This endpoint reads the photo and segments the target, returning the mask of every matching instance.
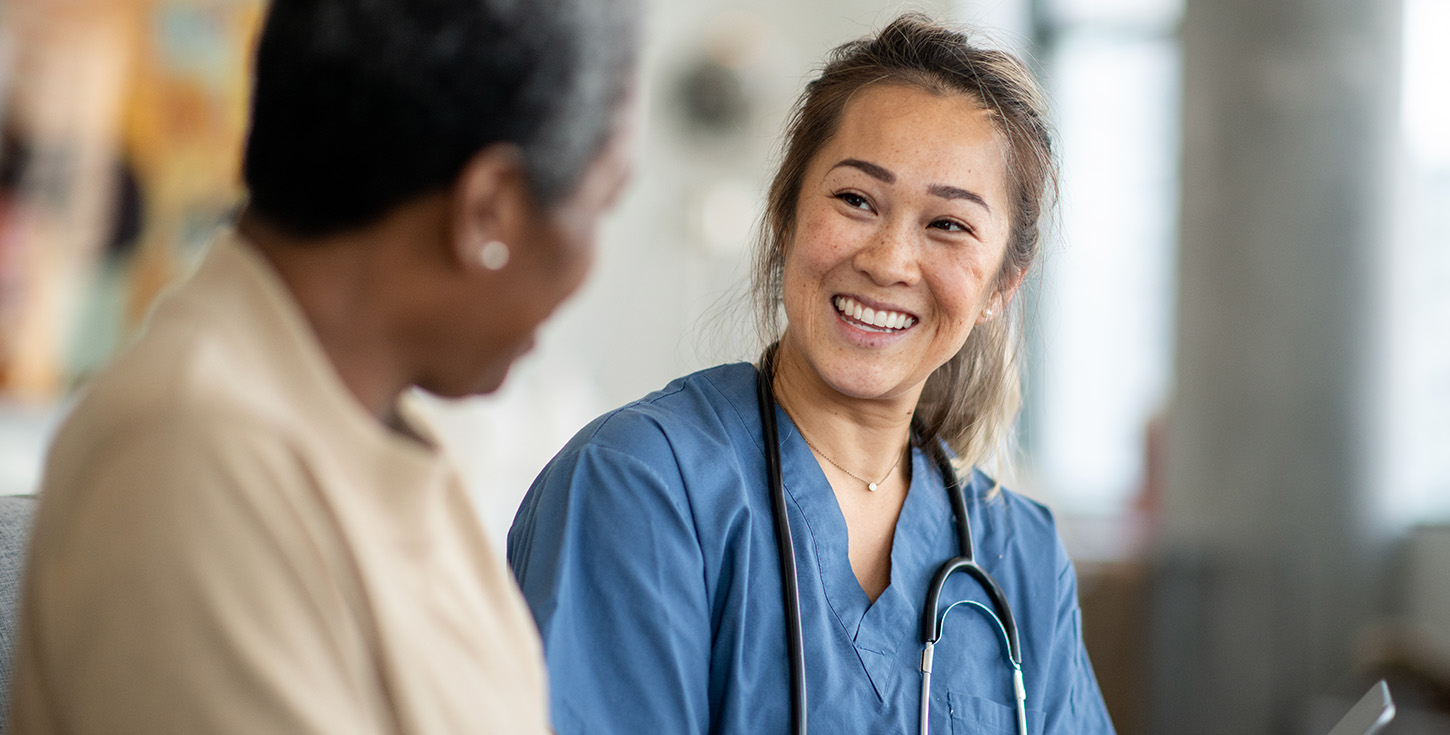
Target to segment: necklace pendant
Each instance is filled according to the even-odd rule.
[[[878,489],[878,484],[873,482],[872,483],[868,483],[867,487],[869,491],[874,492]]]

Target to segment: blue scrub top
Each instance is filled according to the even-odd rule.
[[[560,733],[756,735],[789,731],[789,687],[781,580],[769,499],[753,366],[741,363],[698,372],[596,420],[576,435],[535,480],[508,535],[508,557],[539,626],[547,660],[554,727]],[[931,577],[943,562],[958,554],[952,511],[935,464],[919,449],[912,451],[911,485],[893,537],[891,585],[871,604],[849,566],[845,518],[817,461],[786,414],[777,408],[783,477],[798,566],[805,643],[809,730],[818,733],[917,733],[920,707],[920,611]],[[1019,625],[1030,732],[1090,735],[1113,732],[1082,642],[1075,573],[1045,507],[1007,490],[992,496],[990,479],[975,471],[966,490],[977,559],[1004,589]],[[933,666],[931,732],[1016,734],[1011,673],[995,623],[965,604],[948,614]],[[941,607],[963,598],[991,604],[973,579],[958,573],[946,584]]]

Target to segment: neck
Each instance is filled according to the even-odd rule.
[[[782,339],[777,354],[773,386],[777,400],[815,451],[830,463],[837,464],[849,474],[875,482],[888,474],[904,454],[909,441],[911,421],[920,389],[899,396],[865,399],[847,395],[833,388],[799,352],[793,349],[789,339]]]
[[[411,385],[409,363],[400,344],[388,336],[400,332],[399,312],[390,299],[400,266],[390,244],[400,235],[387,223],[348,233],[317,238],[300,238],[271,226],[247,211],[242,214],[236,228],[270,263],[291,294],[345,388],[370,413],[387,425],[395,419],[398,396]]]

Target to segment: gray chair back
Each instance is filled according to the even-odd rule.
[[[17,633],[18,600],[30,527],[37,499],[32,495],[0,496],[0,733],[3,733],[11,678],[12,660]]]

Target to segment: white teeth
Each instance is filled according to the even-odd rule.
[[[866,307],[848,297],[838,296],[833,301],[835,307],[840,313],[866,325],[873,326],[879,329],[894,330],[903,329],[914,325],[916,321],[913,317],[903,313],[884,310],[877,310]]]

